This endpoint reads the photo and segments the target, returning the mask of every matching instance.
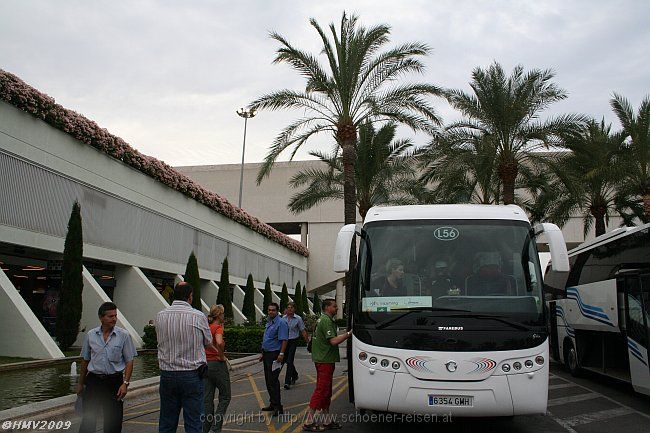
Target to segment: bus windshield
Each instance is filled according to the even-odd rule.
[[[542,319],[542,280],[538,256],[528,223],[521,221],[495,220],[428,220],[424,221],[401,221],[375,222],[365,226],[360,251],[358,270],[358,311],[368,318],[379,313],[397,315],[409,310],[419,310],[435,315],[463,314],[511,318],[521,323],[539,323]],[[376,324],[383,320],[371,320]]]

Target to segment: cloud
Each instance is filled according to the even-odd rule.
[[[548,110],[549,115],[567,112],[580,112],[616,123],[608,104],[612,91],[620,92],[636,104],[649,92],[650,64],[647,60],[649,4],[645,2],[531,1],[407,1],[397,7],[395,1],[378,1],[332,2],[276,1],[270,2],[166,1],[111,2],[7,0],[0,3],[0,67],[15,74],[69,108],[79,111],[142,151],[174,165],[239,163],[244,124],[234,111],[264,93],[283,88],[304,89],[304,80],[286,65],[272,65],[277,44],[267,36],[274,29],[305,50],[318,53],[321,41],[307,20],[313,16],[324,28],[331,22],[338,24],[342,10],[355,11],[366,26],[385,22],[392,26],[392,42],[421,41],[430,45],[434,52],[426,59],[427,71],[419,80],[446,87],[467,89],[472,68],[500,61],[507,70],[520,63],[527,68],[553,68],[556,72],[556,82],[569,92],[570,97]],[[278,131],[301,113],[263,112],[249,122],[246,151],[248,162],[261,161]],[[444,101],[434,101],[438,111],[447,122],[458,116]],[[307,150],[324,145],[329,151],[331,138],[323,135],[296,156],[304,159]],[[427,137],[417,136],[415,143],[426,144]],[[410,137],[413,133],[402,127],[399,133]]]

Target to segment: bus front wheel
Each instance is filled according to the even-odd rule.
[[[573,344],[570,340],[566,340],[565,345],[564,362],[568,370],[572,376],[579,376],[580,372],[580,367],[579,365],[577,352]]]

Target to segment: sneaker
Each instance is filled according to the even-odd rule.
[[[271,405],[264,407],[260,410],[262,411],[269,412],[275,411],[275,408]]]
[[[290,389],[290,385],[289,384],[285,384],[284,387],[285,390],[289,390]]]

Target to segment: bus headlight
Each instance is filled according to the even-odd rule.
[[[366,352],[360,352],[358,356],[359,360],[364,361],[368,358],[366,357],[368,357]]]
[[[371,365],[375,365],[377,362],[377,358],[373,356],[369,358],[369,362]]]
[[[518,362],[513,363],[513,368],[516,370],[520,370],[522,368],[522,364],[521,363],[517,361]]]
[[[395,360],[392,364],[392,368],[395,370],[398,370],[400,367],[400,363],[396,361]]]
[[[385,359],[382,359],[380,365],[385,368],[387,368],[389,365],[389,360]]]
[[[530,360],[526,360],[524,364],[527,368],[532,368],[533,366],[533,361],[529,359]]]
[[[509,364],[503,364],[501,368],[502,368],[503,371],[507,373],[508,372],[509,372],[511,368]]]
[[[544,357],[540,355],[541,356],[536,356],[535,361],[538,365],[543,365],[544,363]]]

